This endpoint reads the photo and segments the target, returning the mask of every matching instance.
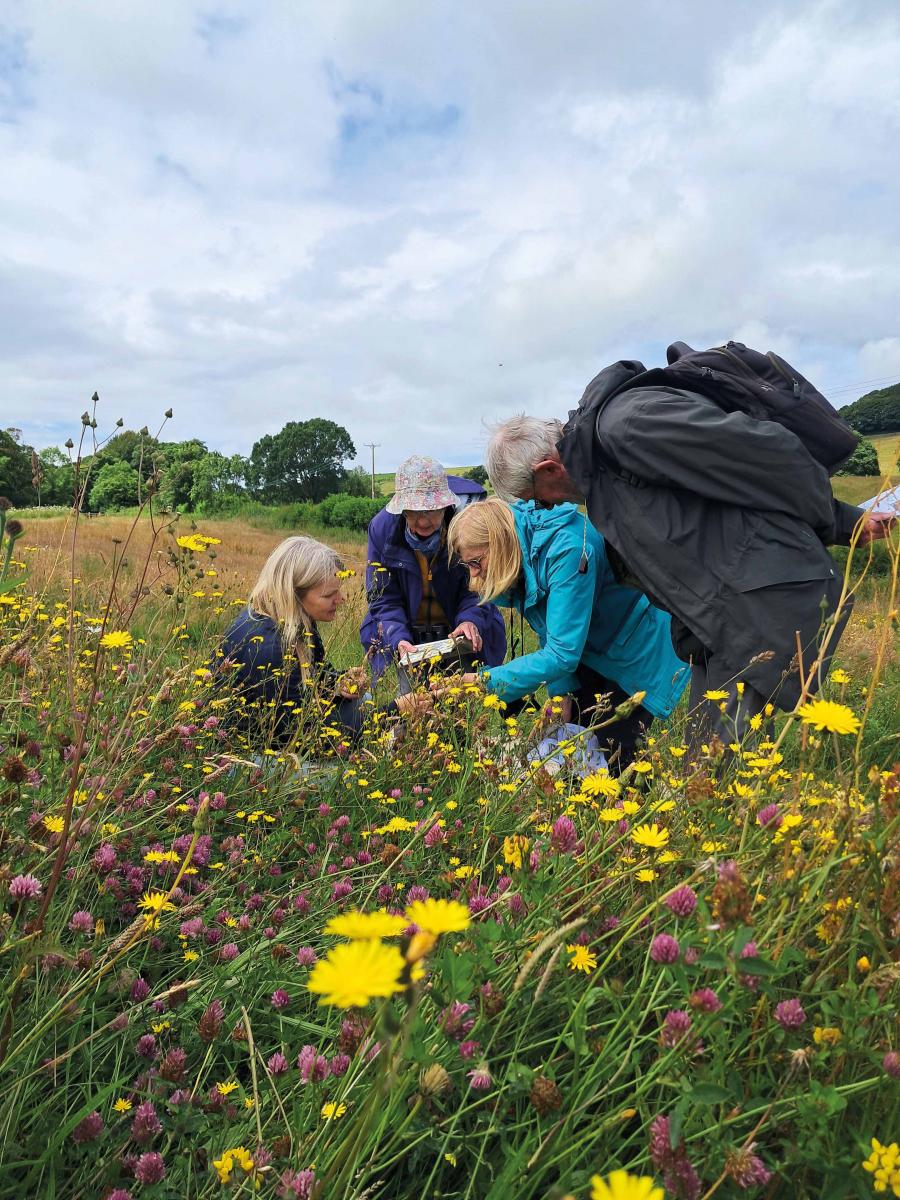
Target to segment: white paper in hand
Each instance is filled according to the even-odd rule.
[[[861,503],[860,508],[900,516],[900,484],[881,493]]]

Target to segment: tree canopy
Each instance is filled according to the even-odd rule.
[[[311,501],[316,502],[337,491],[345,474],[344,463],[357,454],[349,432],[343,427],[328,419],[314,418],[305,421],[290,422],[277,434],[264,436],[253,445],[249,461],[248,480],[257,498],[270,502]]]
[[[839,415],[858,432],[865,434],[900,431],[900,382],[886,387],[869,392],[853,403],[845,406],[839,410]]]

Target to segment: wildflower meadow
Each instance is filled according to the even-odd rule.
[[[451,678],[435,707],[399,724],[374,715],[357,744],[344,741],[324,700],[297,720],[303,733],[291,753],[270,750],[256,760],[228,720],[235,702],[215,673],[217,644],[279,534],[230,520],[194,522],[157,511],[151,496],[131,518],[3,513],[0,597],[0,964],[0,1196],[105,1200],[252,1196],[320,1200],[409,1197],[631,1200],[900,1195],[900,812],[898,544],[851,552],[842,568],[855,611],[827,683],[794,713],[761,717],[752,743],[687,747],[684,711],[653,727],[644,750],[624,775],[577,775],[572,745],[563,764],[527,761],[541,709],[509,717],[496,699]],[[364,542],[342,543],[348,603],[325,637],[337,666],[358,665]]]

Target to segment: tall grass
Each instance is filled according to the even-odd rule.
[[[291,754],[274,751],[257,764],[227,724],[230,700],[203,672],[265,556],[284,532],[252,520],[200,520],[199,532],[221,540],[200,554],[177,544],[190,519],[55,518],[28,526],[14,553],[17,587],[0,601],[0,685],[2,760],[3,1013],[0,1019],[0,1197],[399,1197],[580,1197],[617,1167],[655,1179],[668,1196],[866,1196],[870,1139],[896,1139],[900,904],[896,544],[879,575],[851,560],[847,585],[863,582],[827,696],[861,722],[844,735],[781,715],[773,739],[726,758],[718,745],[695,755],[683,741],[683,716],[656,728],[638,764],[620,780],[528,765],[535,713],[508,720],[475,689],[456,685],[433,713],[389,731],[377,720],[355,747],[333,734],[327,712],[311,722]],[[307,989],[342,938],[325,925],[354,909],[400,913],[426,896],[462,906],[453,932],[385,935],[370,949],[402,961],[387,998],[372,994],[373,975],[361,967],[340,981],[373,998],[347,1009]],[[360,661],[357,630],[365,602],[358,573],[327,647],[339,667]],[[357,537],[340,546],[347,564],[363,571],[365,543]]]

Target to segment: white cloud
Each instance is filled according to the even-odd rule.
[[[779,350],[844,403],[855,383],[900,372],[897,139],[900,132],[900,16],[891,2],[764,2],[754,7],[641,0],[629,6],[540,1],[482,7],[389,0],[381,4],[192,4],[177,0],[119,6],[97,0],[47,6],[32,0],[17,6],[15,27],[0,31],[0,333],[8,374],[2,416],[39,444],[63,440],[96,386],[109,416],[139,427],[171,404],[177,410],[170,436],[201,436],[216,448],[248,452],[253,440],[291,420],[322,413],[346,423],[358,445],[375,440],[385,467],[414,451],[438,453],[449,462],[478,461],[485,440],[481,421],[517,410],[566,412],[603,363],[619,356],[657,359],[675,337],[701,345],[730,335]]]

